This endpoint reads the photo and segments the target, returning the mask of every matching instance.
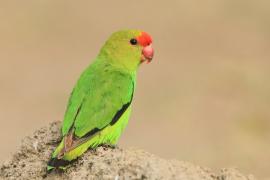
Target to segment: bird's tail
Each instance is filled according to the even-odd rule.
[[[83,142],[76,145],[72,148],[69,149],[71,150],[65,151],[63,154],[63,150],[65,146],[64,143],[64,137],[61,143],[60,143],[53,153],[51,158],[48,163],[47,167],[47,171],[50,171],[54,169],[61,169],[63,170],[67,168],[67,166],[73,162],[81,155],[91,146],[92,147],[96,147],[95,145],[91,145],[93,144],[92,139],[91,139],[87,141],[81,141]]]
[[[62,157],[60,157],[58,156],[61,151],[64,147],[64,140],[62,140],[62,141],[55,150],[52,155],[52,156],[47,165],[47,171],[52,171],[54,169],[64,169],[70,164],[74,161],[72,160],[67,160]]]
[[[61,170],[67,169],[65,168],[75,160],[70,161],[62,159],[55,158],[51,158],[47,165],[47,171],[52,171],[54,169],[63,169]]]

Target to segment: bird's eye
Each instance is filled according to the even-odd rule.
[[[130,40],[130,42],[132,45],[136,45],[137,44],[137,40],[133,38],[133,39]]]

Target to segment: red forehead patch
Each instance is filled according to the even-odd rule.
[[[141,46],[147,46],[151,44],[152,43],[152,39],[150,35],[145,32],[142,32],[140,36],[137,37],[137,40]]]

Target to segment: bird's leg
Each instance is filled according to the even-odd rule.
[[[117,144],[102,144],[102,147],[107,148],[116,149],[118,147]]]

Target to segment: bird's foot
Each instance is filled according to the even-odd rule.
[[[102,147],[104,147],[106,149],[111,148],[112,149],[116,149],[118,146],[115,144],[103,144]]]

